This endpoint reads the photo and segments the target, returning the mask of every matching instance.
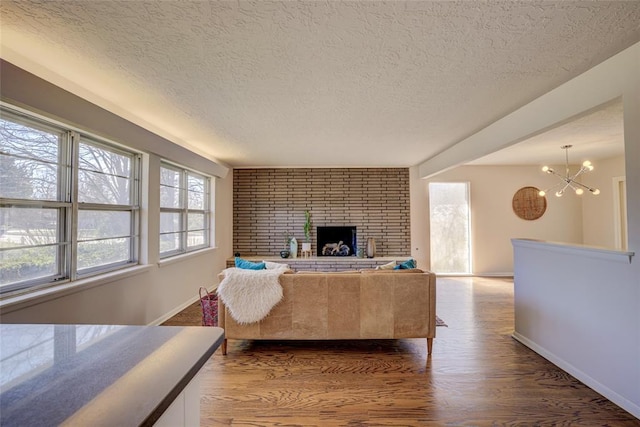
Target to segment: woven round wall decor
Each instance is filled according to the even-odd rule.
[[[538,194],[540,190],[535,187],[528,186],[519,189],[514,195],[512,201],[512,207],[515,214],[520,218],[527,220],[535,220],[541,217],[545,213],[547,206],[547,201],[545,196],[541,196]]]

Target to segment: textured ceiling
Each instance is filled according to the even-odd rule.
[[[175,142],[234,167],[269,166],[407,166],[418,164],[640,40],[640,1],[392,1],[388,2],[360,1],[233,1],[1,1],[0,5],[1,57]]]
[[[586,112],[578,117],[519,143],[471,162],[472,165],[552,165],[565,164],[565,151],[560,148],[566,145],[573,145],[569,150],[569,159],[571,164],[580,164],[586,160],[595,160],[624,155],[623,107],[622,100],[617,99],[591,111]]]

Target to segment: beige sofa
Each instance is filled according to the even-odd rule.
[[[261,322],[239,325],[231,316],[223,302],[219,298],[219,326],[225,329],[225,340],[222,346],[223,354],[226,354],[227,339],[283,340],[377,339],[426,338],[428,354],[431,354],[436,327],[436,278],[434,273],[414,269],[410,270],[366,270],[358,272],[288,272],[278,277],[283,289],[283,298]]]

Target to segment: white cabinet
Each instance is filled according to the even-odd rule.
[[[153,426],[160,427],[176,427],[180,426],[189,427],[200,427],[200,374],[197,374],[189,383],[186,387],[157,421]]]

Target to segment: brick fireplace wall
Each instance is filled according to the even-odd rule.
[[[335,169],[307,168],[303,169],[234,169],[233,212],[233,238],[234,252],[239,252],[242,256],[277,255],[284,246],[284,233],[287,231],[297,238],[300,247],[304,239],[303,228],[306,210],[311,211],[312,223],[311,243],[315,255],[317,226],[357,226],[357,245],[364,248],[368,237],[376,238],[376,256],[405,256],[410,254],[410,215],[409,172],[408,168],[381,168]]]

